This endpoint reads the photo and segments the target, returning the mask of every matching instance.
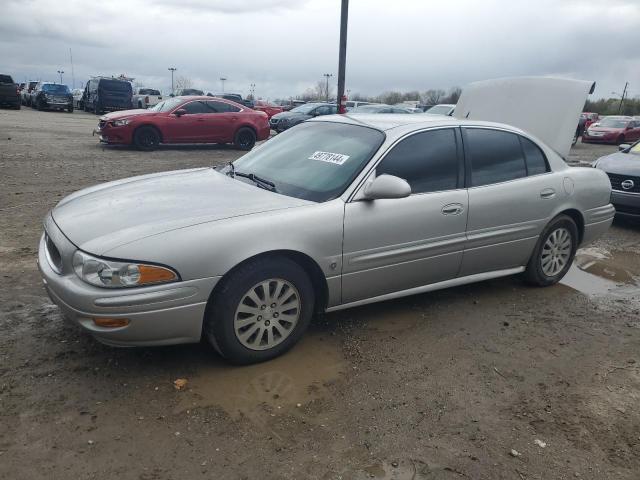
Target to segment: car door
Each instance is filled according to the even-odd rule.
[[[182,143],[197,143],[202,141],[207,132],[206,115],[210,110],[203,101],[195,100],[184,103],[177,107],[169,117],[168,133],[164,135],[169,137],[171,142]],[[174,114],[178,110],[185,110],[184,114],[179,116]]]
[[[209,107],[209,111],[206,116],[206,136],[216,142],[229,143],[234,141],[234,136],[239,124],[239,117],[240,108],[232,104],[216,100],[212,100],[204,102]]]
[[[630,131],[625,136],[625,141],[628,142],[633,142],[637,141],[640,137],[640,121],[634,121],[630,122]]]
[[[463,133],[469,202],[467,237],[460,274],[462,276],[520,267],[526,264],[541,232],[553,213],[557,199],[563,194],[562,177],[551,172],[543,152],[533,141],[518,134],[506,130],[478,127],[464,127]]]
[[[345,204],[342,291],[342,301],[346,303],[413,288],[457,277],[462,258],[467,218],[468,195],[463,186],[462,145],[458,128],[442,128],[414,133],[397,142],[385,155],[375,169],[375,175],[388,174],[405,179],[412,187],[412,194],[406,198],[356,201],[351,201]]]

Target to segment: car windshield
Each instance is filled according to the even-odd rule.
[[[307,122],[294,127],[275,137],[256,149],[232,163],[236,173],[252,174],[274,183],[276,191],[281,194],[316,202],[323,202],[339,197],[378,149],[386,137],[383,132],[368,127],[329,122]],[[226,167],[227,174],[231,167]]]
[[[298,106],[290,110],[291,112],[295,112],[305,114],[307,114],[312,110],[317,107],[317,104],[305,104]]]
[[[390,107],[386,105],[365,105],[354,108],[351,112],[354,113],[381,113],[386,111],[390,111]]]
[[[49,93],[65,94],[70,93],[68,88],[66,85],[56,84],[43,84],[42,87],[42,91]]]
[[[630,120],[623,119],[609,118],[604,118],[604,119],[600,121],[598,126],[612,128],[625,128]]]
[[[426,111],[425,113],[431,114],[442,115],[448,115],[451,110],[451,106],[442,105],[438,105],[440,106],[435,106]]]
[[[167,112],[172,110],[182,103],[185,100],[177,97],[174,97],[160,102],[147,110],[151,111],[162,112]]]

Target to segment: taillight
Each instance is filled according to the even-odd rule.
[[[145,103],[148,104],[149,102],[149,98],[147,95],[145,98]]]

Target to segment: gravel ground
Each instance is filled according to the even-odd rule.
[[[101,147],[91,135],[97,117],[85,114],[0,110],[0,328],[0,478],[5,479],[319,479],[637,479],[640,469],[640,307],[640,224],[617,221],[604,238],[579,253],[575,266],[563,284],[544,289],[527,288],[516,276],[354,309],[318,318],[300,345],[286,355],[269,363],[241,368],[228,366],[205,344],[158,348],[116,349],[100,345],[88,335],[65,323],[42,289],[35,262],[42,218],[62,196],[91,184],[149,172],[217,164],[237,158],[241,153],[224,147],[167,148],[151,153]],[[589,162],[616,147],[577,144],[570,158],[573,164]],[[187,379],[186,387],[178,392],[172,383],[179,378]]]

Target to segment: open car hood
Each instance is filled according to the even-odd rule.
[[[465,87],[455,109],[453,116],[462,119],[489,121],[507,124],[521,129],[537,137],[562,156],[566,158],[569,153],[578,122],[587,97],[595,88],[595,82],[560,78],[542,77],[516,77],[490,80],[473,83]]]

